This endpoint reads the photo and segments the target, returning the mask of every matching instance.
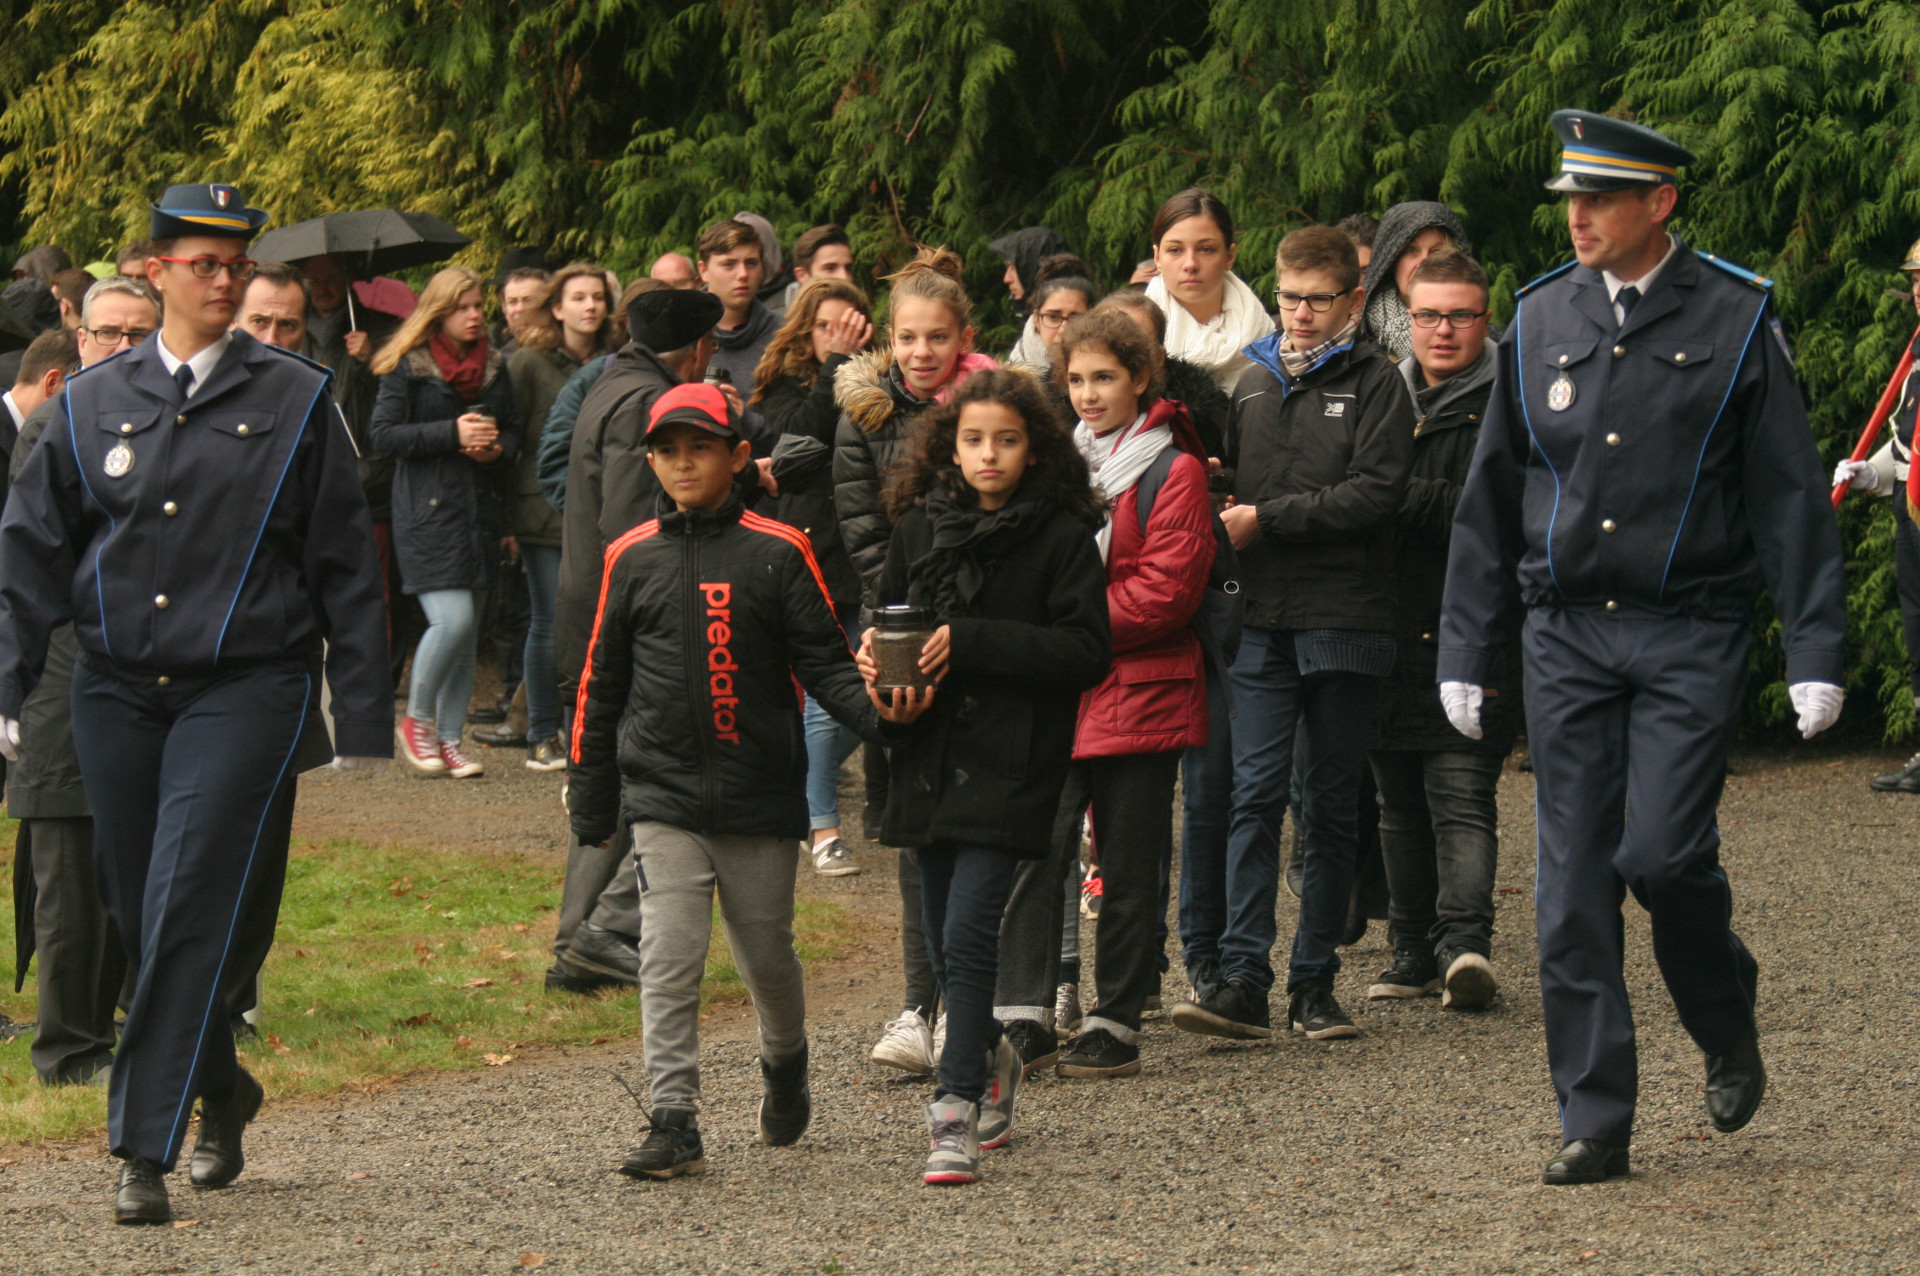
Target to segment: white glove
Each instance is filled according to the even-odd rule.
[[[1447,717],[1456,730],[1469,739],[1480,740],[1483,734],[1480,722],[1480,712],[1484,698],[1483,688],[1474,684],[1456,681],[1444,681],[1439,684],[1440,698]]]
[[[1819,682],[1804,682],[1790,685],[1788,689],[1792,705],[1798,715],[1798,727],[1804,739],[1810,739],[1833,725],[1839,718],[1844,698],[1844,690],[1836,685]]]
[[[337,771],[354,771],[381,772],[387,767],[389,759],[380,757],[344,756],[334,756],[330,767]]]
[[[1856,491],[1876,490],[1880,483],[1879,472],[1871,462],[1843,459],[1837,464],[1833,474],[1832,485],[1837,487],[1843,484]]]
[[[16,720],[0,716],[0,756],[4,756],[7,761],[17,762],[21,736],[20,723]]]

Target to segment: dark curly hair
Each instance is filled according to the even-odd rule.
[[[1052,400],[1034,377],[1022,371],[998,369],[976,374],[962,385],[952,399],[923,416],[907,456],[893,471],[884,501],[889,518],[898,520],[936,484],[942,484],[959,502],[977,503],[977,496],[954,461],[960,416],[968,404],[994,403],[1018,413],[1028,431],[1029,465],[1020,486],[1052,501],[1058,507],[1096,530],[1105,519],[1105,505],[1092,488],[1088,466]]]
[[[1144,377],[1148,386],[1139,398],[1142,407],[1149,405],[1163,393],[1165,353],[1159,342],[1119,309],[1103,303],[1099,308],[1070,320],[1064,328],[1060,342],[1054,352],[1051,374],[1053,386],[1063,393],[1069,392],[1068,368],[1074,352],[1085,348],[1105,349],[1132,377]]]

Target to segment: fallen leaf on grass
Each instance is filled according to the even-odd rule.
[[[611,1039],[609,1037],[601,1036],[593,1039],[589,1044],[596,1045],[608,1043]]]
[[[473,1043],[470,1037],[463,1035],[457,1039],[453,1046],[454,1049],[470,1049]]]
[[[524,923],[514,923],[511,928],[518,933],[527,933],[530,928],[528,924]]]
[[[177,1230],[197,1226],[201,1224],[202,1220],[198,1219],[176,1219],[173,1223],[173,1228]]]
[[[477,977],[466,982],[465,987],[474,988],[489,986],[493,985],[495,981],[493,979],[484,977]]]
[[[412,1016],[394,1021],[394,1026],[415,1027],[420,1027],[436,1022],[436,1018],[433,1012],[425,1012]]]
[[[513,1061],[514,1056],[509,1054],[484,1053],[485,1066],[496,1067],[504,1066]]]
[[[390,894],[397,896],[405,895],[414,889],[414,884],[411,878],[402,877],[392,880],[387,889]]]
[[[500,958],[504,960],[511,960],[516,959],[520,954],[517,950],[511,950],[501,949],[499,953]]]
[[[535,1252],[525,1252],[520,1255],[519,1262],[522,1267],[533,1268],[544,1266],[546,1262],[545,1256]]]
[[[287,1046],[279,1035],[270,1033],[267,1037],[267,1043],[276,1054],[289,1055],[293,1052],[293,1048]]]
[[[310,958],[316,956],[316,951],[311,949],[301,948],[294,948],[293,955],[297,958]]]

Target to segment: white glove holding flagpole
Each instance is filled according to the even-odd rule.
[[[1804,739],[1809,739],[1832,726],[1840,715],[1844,699],[1844,690],[1839,686],[1818,682],[1805,682],[1790,685],[1788,689],[1792,705],[1798,715],[1798,727]]]
[[[1480,740],[1483,734],[1480,719],[1480,713],[1484,698],[1484,688],[1474,684],[1456,681],[1444,681],[1439,684],[1440,698],[1447,717],[1456,730],[1469,739]]]
[[[1858,461],[1844,459],[1837,463],[1833,474],[1832,487],[1845,486],[1857,491],[1864,491],[1878,489],[1880,482],[1879,470],[1869,461]]]

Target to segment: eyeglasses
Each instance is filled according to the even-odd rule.
[[[172,256],[159,256],[157,260],[187,265],[195,279],[212,279],[224,268],[234,282],[245,282],[253,276],[258,264],[255,260],[243,257],[224,259],[204,255],[199,257],[187,258]]]
[[[1429,310],[1412,311],[1409,317],[1413,325],[1426,329],[1437,328],[1444,320],[1450,328],[1458,330],[1468,328],[1487,316],[1488,312],[1484,310],[1480,311],[1461,310],[1449,312],[1440,312]]]
[[[1304,301],[1314,313],[1324,313],[1330,310],[1337,300],[1349,295],[1349,292],[1304,294],[1276,290],[1274,296],[1279,308],[1283,312],[1295,311]]]
[[[152,329],[132,328],[123,329],[109,326],[84,329],[95,343],[104,347],[116,346],[123,340],[136,346],[151,335]]]
[[[1072,319],[1078,317],[1078,313],[1074,314],[1068,314],[1046,311],[1039,311],[1034,315],[1040,326],[1051,329],[1059,328]]]

